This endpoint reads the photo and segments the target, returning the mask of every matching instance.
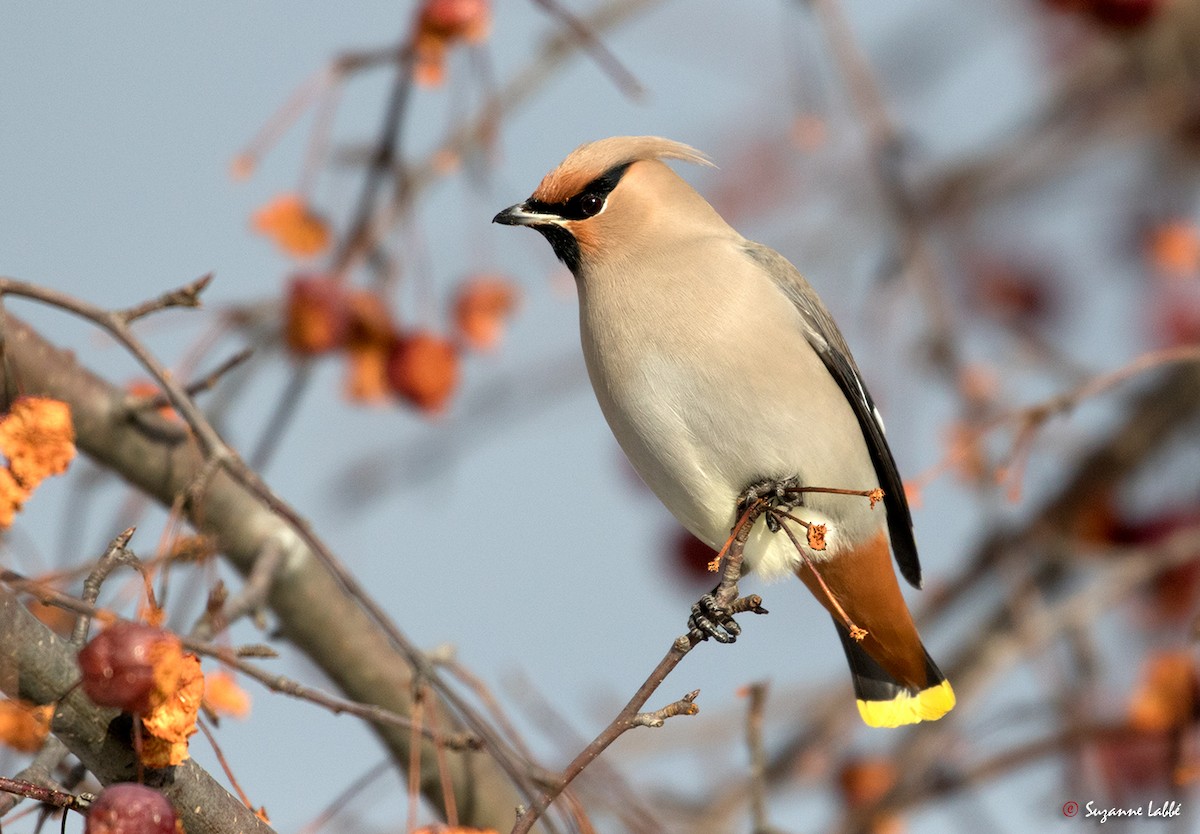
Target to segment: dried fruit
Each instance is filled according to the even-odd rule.
[[[443,410],[457,387],[459,378],[459,358],[454,345],[444,338],[425,332],[419,332],[398,338],[392,349],[388,364],[388,378],[392,391],[426,411],[435,413]]]
[[[315,256],[326,250],[331,240],[331,235],[327,222],[311,208],[303,198],[294,194],[284,194],[270,201],[252,216],[252,229],[270,238],[287,254],[302,258]]]
[[[1115,29],[1135,29],[1147,24],[1160,10],[1163,0],[1043,0],[1049,5],[1055,7],[1064,12],[1086,15],[1099,23]]]
[[[839,781],[844,804],[851,809],[861,808],[876,802],[889,792],[897,781],[898,773],[895,765],[888,759],[878,757],[854,759],[845,764],[839,774]],[[880,815],[872,820],[869,830],[874,834],[897,834],[904,829],[899,819],[891,815]]]
[[[971,287],[974,303],[985,313],[1005,323],[1014,325],[1043,323],[1055,316],[1061,307],[1055,288],[1054,277],[1043,265],[1015,260],[1009,255],[996,255],[984,253],[976,257],[971,268]]]
[[[12,525],[16,515],[30,495],[30,491],[20,484],[7,468],[0,468],[0,529],[6,529]]]
[[[1185,277],[1196,274],[1200,269],[1200,229],[1192,222],[1180,219],[1173,219],[1164,222],[1150,230],[1147,243],[1147,254],[1152,264],[1156,269],[1170,277]]]
[[[125,390],[133,397],[149,400],[157,397],[162,391],[158,384],[148,379],[137,379],[126,383]],[[182,419],[172,406],[168,404],[164,404],[157,409],[157,413],[166,419],[179,423],[183,422]]]
[[[347,369],[343,389],[348,399],[355,402],[380,402],[389,394],[388,363],[396,337],[396,329],[387,306],[375,292],[354,291],[348,296],[349,318],[350,324],[346,342],[347,356]]]
[[[48,398],[22,396],[14,402],[9,412],[0,422],[0,451],[9,459],[9,469],[20,484],[31,491],[45,478],[65,472],[75,454],[74,433],[69,406],[63,402]]]
[[[147,766],[157,768],[179,765],[188,758],[188,740],[197,730],[196,724],[204,693],[204,680],[198,656],[180,651],[164,652],[156,664],[156,682],[161,698],[155,707],[141,719],[148,734],[143,740],[142,760]]]
[[[449,47],[459,41],[478,43],[486,39],[490,29],[490,0],[425,0],[418,12],[414,42],[415,54],[415,76],[418,83],[434,86],[443,82],[445,75],[445,58]]]
[[[460,338],[467,346],[477,350],[492,350],[499,344],[507,320],[516,307],[519,295],[513,283],[502,276],[480,275],[467,280],[459,288],[454,305],[454,323]]]
[[[342,282],[325,275],[302,275],[291,278],[287,286],[284,322],[284,337],[289,350],[300,355],[314,355],[338,348],[346,341],[350,328],[350,309],[346,292]]]
[[[678,573],[684,575],[687,579],[711,586],[712,580],[708,566],[716,555],[713,549],[681,527],[677,532],[670,548],[673,565]]]
[[[1153,338],[1163,347],[1173,347],[1200,344],[1200,286],[1178,284],[1161,287],[1152,300],[1150,309],[1152,333]]]
[[[1156,653],[1147,660],[1141,681],[1130,702],[1130,723],[1139,730],[1160,731],[1186,726],[1195,717],[1200,691],[1200,683],[1195,662],[1189,651]]]
[[[85,829],[86,834],[175,834],[177,821],[176,813],[167,798],[157,790],[141,785],[130,783],[118,783],[105,788],[91,805],[88,811]]]
[[[243,719],[249,714],[251,701],[249,695],[237,685],[232,675],[223,670],[218,670],[205,675],[204,704],[215,712]]]
[[[0,700],[0,742],[15,750],[22,752],[34,752],[40,749],[48,733],[50,720],[54,709],[52,705],[39,706],[21,701]]]
[[[1088,13],[1097,21],[1112,28],[1129,29],[1140,28],[1149,22],[1159,11],[1162,0],[1091,0],[1088,4]]]

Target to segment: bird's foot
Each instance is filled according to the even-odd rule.
[[[737,511],[739,517],[755,504],[763,501],[767,502],[768,510],[765,515],[765,522],[770,532],[775,533],[780,530],[780,522],[769,509],[789,510],[803,504],[803,493],[799,491],[801,483],[795,476],[780,479],[768,478],[751,485],[738,498]]]
[[[689,630],[699,632],[703,641],[711,637],[721,643],[733,643],[742,630],[733,617],[733,612],[730,607],[719,603],[714,593],[707,593],[692,605],[688,624]]]

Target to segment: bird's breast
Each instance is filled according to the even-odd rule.
[[[587,367],[599,404],[619,444],[640,476],[684,526],[712,547],[721,546],[735,521],[737,498],[747,486],[766,478],[799,477],[804,484],[870,490],[878,482],[855,416],[836,383],[806,339],[798,316],[790,301],[767,279],[748,269],[740,275],[709,260],[714,269],[667,283],[651,280],[585,281],[581,289],[581,334]],[[881,510],[872,518],[866,504],[814,495],[804,508],[815,520],[829,524],[837,530],[830,542],[873,536],[885,519]],[[784,573],[793,567],[793,548],[782,536],[766,537],[756,533],[746,556],[771,572]]]

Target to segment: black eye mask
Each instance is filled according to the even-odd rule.
[[[566,220],[584,220],[600,213],[608,196],[617,185],[632,163],[630,162],[613,167],[587,184],[580,192],[564,202],[554,203],[530,199],[526,204],[527,209],[534,212],[554,215]]]
[[[596,215],[603,209],[608,196],[617,185],[632,163],[628,162],[614,167],[590,182],[577,194],[564,202],[554,203],[531,199],[524,204],[527,211],[556,216],[566,220],[584,220]],[[557,257],[578,277],[581,259],[578,243],[570,231],[552,222],[532,226],[547,239]]]

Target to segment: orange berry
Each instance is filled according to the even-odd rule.
[[[457,387],[459,379],[459,357],[454,345],[446,339],[426,332],[417,332],[397,339],[390,354],[388,364],[388,378],[392,391],[425,411],[435,413],[443,410]]]
[[[284,335],[287,346],[294,353],[300,355],[314,355],[338,348],[346,341],[350,326],[349,305],[343,284],[331,277],[323,275],[293,277],[287,286],[284,322]]]
[[[501,339],[506,321],[516,307],[519,294],[511,281],[501,276],[480,275],[465,281],[459,288],[454,305],[454,322],[459,336],[466,345],[474,349],[483,351],[495,349]]]

